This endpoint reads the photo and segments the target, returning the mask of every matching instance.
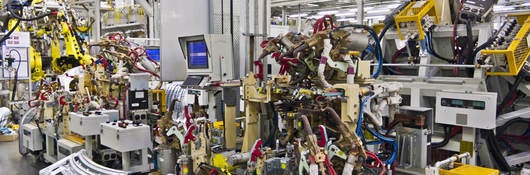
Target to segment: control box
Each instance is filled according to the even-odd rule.
[[[477,20],[481,22],[485,22],[485,21],[488,16],[493,10],[494,0],[467,0],[463,5],[461,14],[464,15],[474,15]]]
[[[466,92],[437,92],[436,97],[436,113],[435,122],[437,123],[484,129],[494,129],[496,126],[496,115],[497,93],[479,92],[468,93]]]
[[[41,132],[38,127],[32,124],[24,124],[20,129],[22,134],[23,134],[22,138],[23,146],[32,151],[39,151],[43,149],[43,137]]]
[[[64,158],[68,156],[73,153],[80,151],[82,148],[83,150],[83,145],[76,143],[66,139],[61,139],[57,141],[57,159],[59,160]]]
[[[150,135],[150,127],[147,125],[139,123],[134,123],[131,121],[126,120],[126,121],[111,122],[105,123],[101,123],[101,127],[102,127],[100,136],[101,140],[101,144],[108,147],[121,152],[127,152],[147,148],[151,146]]]
[[[128,93],[128,106],[129,110],[145,110],[149,109],[149,102],[148,97],[149,95],[148,90],[129,90]]]
[[[104,123],[109,121],[109,116],[106,114],[101,113],[103,112],[94,112],[80,113],[70,112],[69,114],[70,126],[70,130],[73,132],[78,134],[82,136],[88,136],[101,134],[100,133],[101,130],[100,123]]]

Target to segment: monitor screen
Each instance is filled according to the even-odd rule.
[[[188,60],[188,69],[208,69],[208,61],[207,48],[206,44],[204,40],[200,40],[198,41],[189,41],[185,44],[187,44]]]

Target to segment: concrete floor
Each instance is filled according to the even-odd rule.
[[[23,156],[19,154],[18,149],[18,139],[17,141],[7,142],[0,142],[0,175],[37,175],[39,170],[49,165],[39,161],[36,161],[35,157],[30,154]]]

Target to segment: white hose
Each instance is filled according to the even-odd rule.
[[[347,162],[345,163],[344,168],[342,174],[343,175],[352,175],[354,167],[353,162],[354,164],[355,158],[355,157],[351,155],[349,155],[348,158]]]
[[[347,75],[347,84],[351,84],[350,85],[354,84],[355,74],[355,66],[353,62],[353,60],[352,60],[350,55],[346,55],[344,58],[344,59],[348,64],[347,73],[346,71]]]
[[[465,152],[465,153],[458,155],[453,156],[441,161],[436,162],[434,166],[435,172],[436,170],[435,174],[439,174],[440,167],[444,165],[452,163],[458,160],[463,158],[470,157],[470,153],[469,152]]]
[[[317,175],[319,174],[318,169],[318,165],[314,163],[312,163],[311,165],[310,163],[309,174],[310,175]]]
[[[327,61],[330,57],[329,54],[331,50],[332,47],[330,39],[324,39],[324,49],[321,55],[321,59],[320,63],[318,67],[318,76],[322,84],[325,88],[331,88],[332,86],[333,85],[329,84],[325,78],[324,73],[326,67]]]

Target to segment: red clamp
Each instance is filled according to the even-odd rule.
[[[270,40],[265,40],[261,42],[260,46],[261,48],[265,48],[267,45],[269,41]]]
[[[318,145],[321,147],[326,147],[327,142],[328,138],[327,137],[327,133],[325,127],[323,125],[319,125],[320,137],[320,139],[318,141]]]
[[[298,59],[294,58],[287,58],[283,57],[285,58],[281,58],[280,62],[281,66],[279,72],[280,75],[284,75],[287,71],[288,70],[291,68],[291,64],[296,64],[298,63]]]
[[[279,52],[274,52],[271,57],[275,59],[276,60],[278,60],[280,57],[281,53]]]
[[[184,141],[185,144],[189,143],[190,140],[193,141],[197,138],[193,135],[193,131],[197,128],[196,127],[195,125],[191,125],[190,128],[189,126],[185,136]]]
[[[327,171],[328,169],[328,174],[331,175],[337,175],[336,171],[335,171],[333,166],[332,166],[330,161],[328,157],[329,156],[326,156],[325,161],[325,163],[324,161]]]
[[[156,136],[160,136],[160,134],[159,130],[160,130],[159,126],[156,126],[153,130],[154,135]]]
[[[313,34],[315,34],[320,31],[327,30],[328,28],[328,21],[329,23],[329,27],[334,30],[335,26],[333,22],[333,17],[329,15],[326,15],[321,18],[317,20],[313,27],[314,29]]]
[[[62,106],[66,105],[67,103],[65,99],[65,96],[60,96],[58,102],[59,100],[59,104]]]
[[[262,62],[258,60],[259,61],[254,61],[254,65],[257,66],[258,70],[258,72],[255,76],[255,78],[257,78],[261,80],[265,79],[264,78],[263,69],[263,64]]]
[[[260,149],[262,145],[263,141],[261,139],[257,139],[259,140],[256,140],[252,148],[251,157],[250,161],[253,162],[257,160],[257,158],[261,158],[263,155],[263,154]]]
[[[47,101],[49,99],[46,97],[46,93],[41,93],[40,95],[40,99],[44,101]]]
[[[32,105],[32,101],[33,102],[37,100],[29,100],[28,102],[28,106],[31,108],[36,107],[36,105]]]
[[[191,117],[188,110],[188,106],[185,106],[184,108],[184,112],[186,120],[185,125],[186,123],[186,127],[190,127],[192,125],[191,118]]]

